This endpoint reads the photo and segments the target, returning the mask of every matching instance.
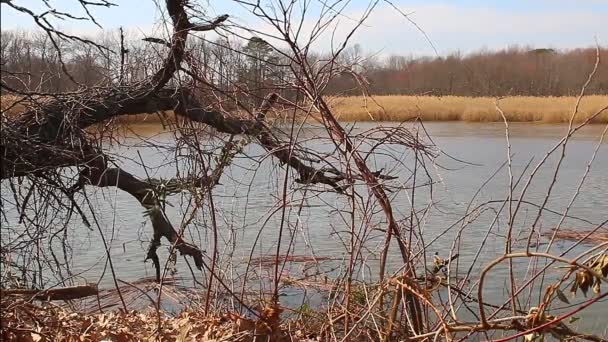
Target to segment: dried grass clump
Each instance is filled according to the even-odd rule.
[[[562,228],[558,231],[556,233],[554,228],[551,231],[544,234],[542,234],[550,239],[555,233],[555,238],[562,240],[581,241],[588,244],[599,244],[608,242],[608,231],[587,231],[581,230],[567,229]]]
[[[278,256],[272,255],[267,256],[257,257],[252,258],[250,262],[255,265],[259,265],[263,267],[274,267],[277,263],[281,264],[287,262],[295,263],[316,264],[323,261],[333,260],[329,257],[319,256],[293,255],[282,255]]]
[[[406,121],[418,117],[426,121],[456,121],[489,122],[503,121],[495,107],[496,99],[491,97],[472,97],[450,96],[439,97],[429,96],[376,96],[367,99],[361,96],[354,97],[336,97],[331,99],[337,117],[342,121]],[[501,99],[500,104],[508,120],[512,122],[535,122],[558,123],[569,122],[576,102],[576,97],[533,97],[517,96]],[[608,96],[602,95],[585,96],[581,102],[578,114],[575,118],[575,122],[581,122],[608,104]],[[608,111],[596,117],[592,123],[608,123]]]

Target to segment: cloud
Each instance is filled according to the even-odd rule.
[[[608,27],[605,23],[608,13],[608,6],[589,5],[602,1],[589,0],[574,3],[566,0],[537,0],[506,2],[489,1],[483,4],[465,5],[461,2],[420,2],[405,6],[400,4],[401,9],[426,32],[441,55],[457,51],[466,53],[484,48],[497,49],[517,44],[538,47],[567,48],[592,46],[596,35],[602,45],[608,43]],[[384,55],[393,54],[433,55],[434,51],[421,32],[405,18],[384,1],[379,5],[351,39],[351,43],[359,43],[366,52],[377,52]],[[113,31],[119,26],[123,26],[134,35],[152,34],[165,36],[169,33],[154,19],[159,19],[159,10],[150,2],[143,2],[146,6],[139,5],[134,2],[126,2],[114,11],[100,12],[100,21],[106,30]],[[353,1],[337,20],[314,45],[315,50],[326,51],[334,47],[350,32],[363,13],[361,1]],[[262,32],[276,33],[271,27],[241,8],[230,7],[225,5],[219,11],[233,14],[231,20]],[[31,19],[2,9],[2,29],[22,27],[32,28]],[[71,32],[94,36],[100,30],[91,23],[70,22],[59,25]],[[313,8],[304,25],[304,31],[310,31],[314,25],[314,15],[320,11]],[[257,33],[253,30],[232,29],[246,37]],[[268,41],[280,47],[272,38],[266,37]],[[136,13],[145,13],[150,15],[133,15]],[[207,34],[207,38],[214,38],[213,34]]]
[[[441,54],[459,50],[465,53],[485,47],[493,49],[514,45],[529,45],[538,47],[571,48],[593,45],[595,35],[604,45],[608,39],[608,27],[605,23],[608,11],[576,10],[559,10],[551,7],[529,11],[524,8],[517,10],[509,10],[486,7],[467,7],[444,4],[428,4],[400,8],[425,31]],[[384,54],[395,53],[433,55],[433,49],[420,32],[400,14],[388,5],[384,5],[375,10],[351,41],[361,44],[366,51],[380,51]],[[336,37],[341,40],[354,25],[348,20],[341,20],[336,27]],[[330,38],[324,36],[325,40],[321,45],[328,49]],[[361,16],[362,12],[348,13],[349,18]]]

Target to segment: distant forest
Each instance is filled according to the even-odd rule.
[[[584,48],[568,50],[537,49],[515,46],[503,50],[493,51],[484,50],[465,55],[457,53],[444,57],[431,57],[417,58],[394,55],[387,58],[371,58],[367,63],[363,58],[363,73],[367,80],[370,93],[377,95],[414,95],[419,94],[473,96],[507,96],[511,95],[538,96],[565,96],[578,94],[589,73],[593,69],[596,59],[596,48]],[[596,79],[587,90],[587,94],[608,94],[608,49],[602,48],[600,52],[601,63],[598,68]],[[352,77],[348,75],[342,75],[334,79],[328,91],[332,93],[345,93],[353,95],[361,92],[353,89],[356,85]]]
[[[566,50],[538,49],[516,46],[496,51],[484,50],[464,55],[457,53],[442,57],[380,56],[371,54],[358,44],[347,48],[332,70],[319,70],[318,77],[332,77],[324,91],[326,95],[361,95],[362,84],[372,95],[386,95],[533,96],[569,96],[577,94],[595,63],[596,48],[586,48]],[[157,42],[148,42],[126,36],[121,53],[121,39],[117,31],[93,38],[109,49],[100,49],[76,40],[68,42],[60,40],[62,55],[58,54],[53,42],[46,34],[20,31],[2,31],[1,36],[1,67],[3,87],[18,90],[30,89],[45,93],[51,93],[72,90],[84,85],[89,86],[143,80],[158,67],[162,60],[164,45]],[[259,38],[247,40],[212,40],[199,39],[189,44],[189,55],[196,60],[210,87],[210,91],[233,94],[233,99],[240,93],[255,94],[259,101],[270,91],[278,92],[289,99],[288,85],[294,80],[289,79],[290,55]],[[587,90],[587,94],[608,94],[608,49],[602,47],[600,65],[594,81]],[[315,61],[330,58],[321,54],[314,54],[309,62],[315,66]],[[185,71],[182,77],[187,78],[189,74]]]

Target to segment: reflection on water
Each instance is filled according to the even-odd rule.
[[[504,165],[507,154],[504,125],[497,123],[425,123],[425,128],[443,153],[437,159],[435,165],[429,167],[436,182],[431,199],[429,191],[416,192],[415,205],[418,210],[433,202],[433,208],[421,219],[420,233],[427,246],[429,258],[435,252],[447,257],[457,234],[461,229],[458,264],[451,272],[463,274],[472,260],[479,258],[472,273],[477,273],[489,261],[504,253],[505,215],[494,224],[495,209],[476,212],[465,226],[457,221],[470,210],[486,202],[504,200],[508,195],[508,173]],[[279,208],[284,171],[269,158],[261,158],[265,152],[257,145],[249,144],[243,154],[257,158],[239,157],[227,171],[214,191],[222,271],[237,276],[243,272],[243,261],[252,256],[274,255],[281,220],[275,209]],[[286,214],[286,239],[293,239],[293,255],[328,257],[335,262],[326,262],[329,269],[346,256],[348,220],[339,209],[348,209],[348,200],[334,193],[306,190],[299,184],[290,182],[290,201]],[[151,264],[142,262],[151,236],[151,228],[139,203],[126,194],[110,189],[90,189],[95,205],[99,207],[101,227],[109,241],[118,279],[132,280],[155,275]],[[572,229],[588,229],[608,219],[608,146],[605,141],[599,149],[594,163],[562,226]],[[603,131],[604,126],[595,125],[584,128],[574,136],[568,146],[547,207],[561,215],[572,199]],[[513,175],[516,181],[525,170],[527,175],[568,130],[566,125],[512,123],[510,129]],[[175,150],[147,146],[129,147],[115,145],[112,152],[124,158],[121,166],[143,178],[153,169],[152,177],[170,177],[175,175],[175,165],[164,165],[175,158]],[[73,238],[74,264],[88,280],[97,280],[105,266],[103,246],[98,242],[98,233],[79,228]],[[524,200],[541,204],[552,182],[559,153],[548,158],[546,166],[541,167]],[[199,228],[186,231],[187,239],[199,245],[210,255],[213,250],[210,212],[201,210],[190,224]],[[375,230],[367,237],[371,248],[364,252],[365,264],[360,266],[359,276],[367,280],[377,272],[378,252],[384,236],[383,230]],[[499,305],[506,294],[507,275],[506,263],[496,268],[484,288],[488,301]],[[532,222],[538,212],[535,206],[523,205],[515,230],[514,251],[521,251],[525,246]],[[131,126],[132,134],[149,139],[159,146],[172,147],[173,134],[161,133],[157,124]],[[410,187],[411,175],[393,159],[379,155],[367,161],[372,169],[386,169]],[[177,228],[183,221],[183,213],[189,209],[188,195],[178,195],[173,198],[167,212]],[[593,304],[586,315],[599,318],[582,320],[580,325],[599,331],[603,329],[600,317],[608,312],[608,303]],[[402,191],[392,197],[394,209],[399,219],[405,220],[410,217],[411,199],[408,192]],[[537,228],[542,233],[556,226],[562,216],[545,212]],[[517,281],[520,285],[533,273],[526,260],[516,260]],[[551,248],[550,253],[559,254],[568,249],[574,242],[560,240]],[[325,140],[306,142],[307,146],[324,151],[332,151],[332,146]],[[403,149],[394,151],[406,167],[411,167],[412,153]],[[324,131],[320,128],[306,127],[300,137],[301,142]],[[389,257],[390,271],[402,267],[396,248]],[[300,263],[286,266],[284,273],[310,271]],[[190,273],[183,259],[177,261],[177,274],[188,277]],[[571,258],[585,249],[578,246],[565,255]],[[355,124],[357,130],[370,129],[374,123]],[[111,286],[109,271],[102,279],[102,286]],[[551,267],[549,277],[560,275],[564,270]],[[138,165],[141,157],[151,169],[146,171]],[[544,251],[548,240],[541,238],[538,248]],[[538,296],[532,296],[532,304],[538,303]],[[421,174],[418,181],[423,182],[425,176]],[[270,272],[261,268],[256,273]],[[519,185],[519,190],[525,182],[525,177]],[[338,275],[339,269],[330,274]]]

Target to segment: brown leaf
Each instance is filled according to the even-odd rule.
[[[586,296],[588,290],[591,286],[593,283],[593,276],[590,271],[584,270],[583,270],[576,273],[575,285],[573,285],[574,293],[576,293],[576,288],[580,288],[584,295]]]
[[[571,304],[570,303],[568,299],[564,294],[559,288],[556,288],[556,294],[558,299],[563,302],[567,304]]]
[[[31,334],[31,341],[36,342],[38,342],[42,340],[42,336],[40,334],[33,332]]]
[[[595,294],[599,294],[601,290],[600,285],[601,279],[598,278],[597,277],[593,286],[593,291]]]
[[[603,255],[595,261],[592,265],[592,267],[597,273],[602,274],[603,278],[608,276],[608,255]]]

